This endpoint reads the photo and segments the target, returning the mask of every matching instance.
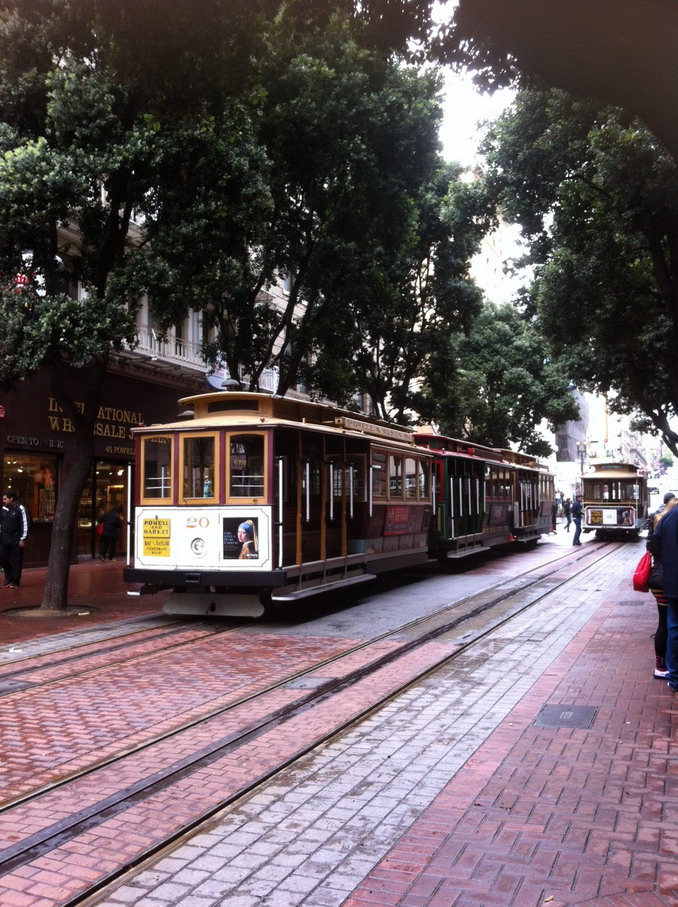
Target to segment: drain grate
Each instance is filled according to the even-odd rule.
[[[560,704],[544,706],[532,725],[544,727],[565,728],[591,728],[599,707]]]

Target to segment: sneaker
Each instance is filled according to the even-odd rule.
[[[663,679],[669,677],[669,671],[667,668],[663,658],[657,656],[653,673],[654,678]]]
[[[11,584],[9,581],[5,581],[7,582],[2,583],[2,588],[7,588],[11,586]]]
[[[18,588],[18,584],[13,583],[9,583],[8,586],[8,588],[14,589]]]

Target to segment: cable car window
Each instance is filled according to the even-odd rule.
[[[157,500],[170,500],[172,496],[171,480],[172,442],[171,437],[151,437],[143,439],[142,448],[142,497]]]
[[[430,498],[430,463],[427,461],[419,461],[418,465],[419,471],[418,475],[419,491],[419,498],[423,500]]]
[[[386,464],[386,454],[379,451],[373,451],[372,456],[372,492],[374,498],[386,498],[388,485],[387,481]]]
[[[417,486],[417,460],[413,458],[405,458],[405,495],[407,499],[415,499],[416,501],[418,491]]]
[[[229,493],[231,498],[260,498],[264,496],[264,435],[231,435],[229,441]]]
[[[362,456],[355,456],[350,460],[346,470],[346,475],[345,479],[347,494],[350,493],[350,481],[351,483],[350,473],[352,467],[352,477],[353,499],[356,503],[365,501],[365,458]]]
[[[402,457],[391,455],[389,469],[389,485],[391,498],[402,498],[403,494],[403,462]]]
[[[190,437],[182,437],[183,489],[184,498],[215,499],[215,461],[216,439],[214,435],[201,435]]]

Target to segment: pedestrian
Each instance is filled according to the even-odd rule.
[[[5,579],[2,588],[19,588],[21,580],[24,548],[30,527],[30,518],[24,506],[18,502],[17,494],[12,491],[6,491],[2,497],[2,508],[0,512],[0,564],[3,568]]]
[[[662,566],[662,590],[666,599],[667,615],[667,637],[665,661],[668,672],[668,685],[674,692],[678,692],[678,506],[674,506],[661,515],[654,528],[651,551],[653,557],[660,561]]]
[[[552,504],[551,513],[551,533],[556,535],[557,529],[557,522],[558,504],[556,499]]]
[[[563,511],[566,521],[566,531],[569,533],[572,520],[571,509],[572,509],[571,498],[566,498],[563,503]]]
[[[669,503],[676,498],[673,492],[667,492],[664,496],[662,505],[655,511],[649,515],[643,527],[649,531],[646,539],[646,549],[651,552],[652,539],[657,520],[665,511]]]
[[[117,541],[120,535],[122,524],[121,514],[122,510],[115,505],[98,521],[102,528],[99,537],[100,544],[99,549],[99,559],[113,561],[115,557]]]
[[[653,556],[653,563],[649,583],[650,591],[656,600],[658,611],[658,623],[654,638],[655,663],[653,674],[655,678],[668,678],[669,672],[666,663],[667,631],[667,600],[663,588],[663,568],[660,558]],[[678,505],[678,499],[673,496],[656,513],[652,522],[652,534],[659,521],[675,506]]]
[[[581,545],[580,539],[583,510],[582,503],[582,495],[577,495],[571,507],[571,516],[575,526],[574,536],[573,537],[573,546]]]

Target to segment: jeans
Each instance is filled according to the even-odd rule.
[[[580,540],[582,517],[574,517],[573,520],[575,526],[575,530],[573,538],[573,545],[579,544]]]
[[[669,671],[668,685],[675,691],[678,692],[678,598],[672,598],[667,596],[667,629],[666,664]]]

